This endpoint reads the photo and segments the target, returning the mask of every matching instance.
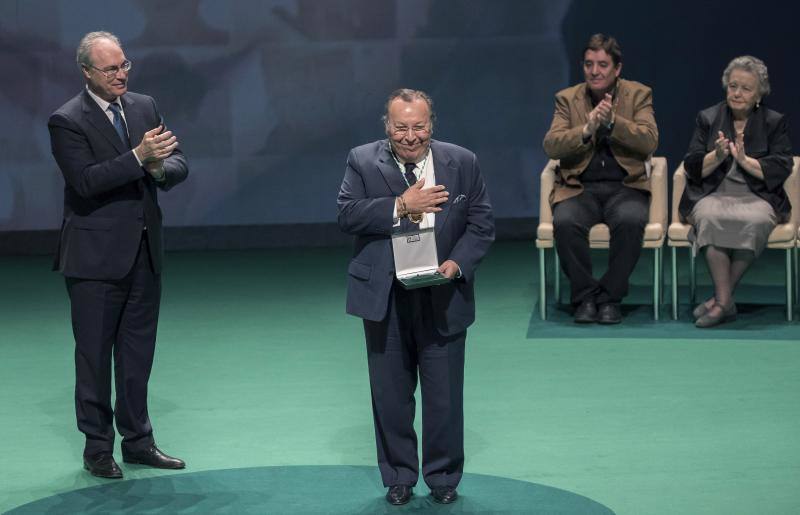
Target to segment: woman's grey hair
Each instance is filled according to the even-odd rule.
[[[121,47],[121,44],[117,36],[109,32],[103,31],[89,32],[81,39],[77,49],[76,61],[79,67],[88,66],[93,66],[90,56],[91,49],[96,42],[101,39],[107,39],[113,41],[116,45]]]
[[[429,95],[423,91],[405,88],[401,88],[394,91],[390,94],[386,102],[384,114],[381,118],[385,126],[388,122],[388,112],[390,104],[396,99],[399,98],[406,102],[412,102],[415,100],[420,99],[424,101],[428,106],[430,114],[431,129],[436,118],[436,117],[433,107],[433,101]]]
[[[728,65],[724,71],[722,77],[722,83],[724,90],[727,90],[729,83],[731,74],[733,70],[738,69],[752,73],[758,80],[759,96],[763,97],[769,95],[771,90],[769,81],[768,70],[763,61],[753,56],[746,55],[734,58]]]

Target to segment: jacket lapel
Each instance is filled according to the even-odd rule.
[[[751,114],[746,124],[744,132],[744,143],[745,153],[751,157],[761,157],[767,153],[769,146],[767,136],[767,132],[765,114],[766,110],[762,105],[755,109]]]
[[[401,195],[408,187],[389,149],[389,145],[388,141],[382,141],[378,154],[378,168],[391,191],[396,196]]]
[[[576,89],[573,101],[575,109],[571,111],[576,112],[578,124],[585,124],[588,120],[588,114],[592,109],[591,103],[588,96],[588,92],[584,82],[583,86]]]
[[[753,111],[750,115],[746,123],[744,131],[744,145],[746,154],[751,157],[760,157],[767,153],[768,149],[767,134],[765,118],[765,108],[762,106]],[[726,137],[732,141],[735,141],[735,132],[733,120],[733,116],[727,103],[722,102],[720,110],[718,130],[722,131]],[[708,134],[707,149],[709,152],[715,148],[715,142],[717,138],[717,130],[712,130],[712,134]],[[729,163],[733,156],[729,156],[724,163]]]
[[[138,115],[137,109],[139,107],[132,98],[127,95],[123,95],[120,100],[125,114],[126,123],[128,128],[128,132],[131,145],[131,148],[135,148],[141,141],[147,129],[144,125],[144,118]]]
[[[457,165],[454,160],[437,145],[436,141],[432,141],[431,146],[433,154],[434,172],[436,184],[445,186],[445,191],[449,192],[449,196],[446,202],[440,205],[442,211],[436,213],[434,226],[436,234],[440,232],[447,221],[453,201],[458,197],[458,193],[455,189],[458,171]]]
[[[89,95],[84,89],[83,96],[83,112],[88,123],[96,128],[114,147],[117,151],[121,154],[127,151],[112,124],[105,113],[101,109],[95,101]]]
[[[726,138],[732,141],[735,141],[735,132],[733,124],[733,117],[726,103],[721,110],[719,131],[722,131]],[[709,150],[715,149],[715,142],[718,135],[716,133],[709,135],[709,140],[707,146]]]

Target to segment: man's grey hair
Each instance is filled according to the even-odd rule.
[[[77,48],[76,57],[77,64],[79,67],[89,67],[93,65],[90,55],[92,47],[98,40],[103,39],[111,40],[112,42],[121,47],[120,41],[116,35],[106,31],[98,31],[88,33],[81,39]]]
[[[771,91],[767,67],[762,60],[752,56],[746,55],[734,58],[728,65],[724,71],[722,77],[722,83],[724,90],[727,90],[730,80],[730,76],[733,70],[738,69],[752,73],[757,78],[758,84],[758,93],[760,97],[768,96]]]
[[[412,102],[415,100],[423,100],[428,106],[430,114],[431,129],[436,118],[436,117],[433,107],[433,101],[429,95],[424,91],[405,88],[401,88],[394,91],[390,94],[386,102],[385,107],[384,114],[382,118],[384,125],[388,125],[388,113],[390,104],[396,99],[400,99],[406,102]]]

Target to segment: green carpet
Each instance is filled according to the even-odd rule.
[[[375,467],[355,466],[299,466],[295,467],[268,467],[200,472],[130,481],[117,482],[68,492],[31,503],[10,511],[9,515],[52,513],[147,513],[162,514],[185,513],[229,513],[238,514],[289,513],[324,514],[437,513],[513,513],[531,515],[614,515],[609,509],[586,498],[558,489],[514,480],[482,475],[466,474],[460,486],[460,498],[456,504],[447,506],[434,503],[424,486],[416,489],[414,497],[408,504],[398,507],[388,505],[384,499],[385,492]]]
[[[687,250],[679,248],[678,277],[679,320],[671,319],[671,291],[669,273],[671,262],[667,256],[663,264],[665,280],[663,298],[659,311],[659,321],[654,320],[652,302],[652,253],[644,252],[632,279],[630,290],[621,307],[624,319],[624,324],[610,326],[574,324],[572,318],[572,308],[569,304],[569,283],[562,273],[561,303],[554,299],[552,251],[547,251],[547,320],[541,321],[537,290],[534,297],[535,301],[529,320],[527,336],[532,339],[575,338],[667,338],[739,340],[765,339],[797,341],[800,337],[796,303],[794,313],[794,322],[786,322],[784,251],[766,251],[746,276],[736,293],[738,316],[736,320],[712,328],[700,329],[694,327],[691,312],[695,306],[689,303]],[[703,258],[697,257],[697,302],[707,299],[714,293]],[[600,275],[604,270],[608,251],[593,251],[592,256],[595,275]]]
[[[552,304],[548,323],[538,322],[537,252],[531,243],[497,243],[478,274],[478,319],[468,335],[465,395],[466,474],[463,509],[477,506],[492,514],[491,493],[478,493],[476,481],[491,486],[506,477],[540,489],[547,486],[590,499],[618,514],[800,514],[800,342],[800,324],[783,322],[782,297],[771,298],[783,279],[780,256],[766,251],[745,283],[769,295],[739,300],[750,311],[730,326],[704,332],[693,328],[688,319],[652,323],[647,305],[648,263],[645,259],[634,277],[633,297],[624,304],[630,318],[621,326],[577,328]],[[89,487],[132,489],[133,496],[180,481],[181,499],[158,498],[164,503],[181,502],[186,511],[207,512],[202,496],[213,490],[212,503],[237,496],[225,471],[216,491],[213,476],[227,469],[281,470],[299,466],[349,466],[364,479],[348,481],[347,492],[359,493],[351,502],[367,507],[381,496],[374,476],[375,452],[363,335],[360,320],[344,315],[344,285],[349,249],[314,249],[237,252],[174,253],[167,256],[159,340],[150,391],[150,412],[159,446],[188,462],[186,474],[122,465],[127,481],[113,484],[90,476],[81,468],[82,435],[76,431],[73,404],[73,345],[63,278],[49,271],[50,258],[0,258],[0,511]],[[251,487],[244,499],[250,504],[270,494],[269,485]],[[192,491],[193,474],[209,472],[209,482]],[[708,279],[698,270],[702,292]]]
[[[590,324],[574,324],[572,316],[572,308],[567,304],[548,303],[547,320],[542,322],[537,302],[530,318],[527,336],[531,339],[575,338],[666,338],[742,340],[763,339],[796,341],[800,335],[800,328],[796,322],[786,322],[784,304],[771,303],[782,294],[781,287],[763,287],[759,288],[741,288],[743,298],[761,299],[762,303],[737,303],[738,317],[734,320],[712,328],[700,329],[694,326],[691,311],[694,306],[680,304],[678,320],[671,320],[671,307],[666,303],[662,305],[659,321],[654,320],[649,288],[633,288],[634,297],[621,306],[625,323],[609,326]]]

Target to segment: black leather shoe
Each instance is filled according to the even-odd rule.
[[[83,456],[84,468],[90,472],[94,476],[112,479],[121,479],[123,475],[121,470],[111,454],[102,453],[91,457]]]
[[[394,505],[403,505],[409,502],[413,494],[413,490],[411,486],[407,485],[395,485],[390,487],[385,497],[388,503]]]
[[[458,495],[455,487],[436,487],[431,490],[431,495],[434,501],[440,504],[449,504],[454,502],[458,499]]]
[[[592,300],[583,300],[575,311],[574,316],[574,323],[593,323],[597,321],[597,308],[595,302]]]
[[[154,445],[142,451],[125,451],[124,448],[122,454],[124,463],[147,465],[151,467],[165,469],[181,469],[185,468],[185,462],[179,459],[171,457],[165,454]]]
[[[617,324],[621,322],[622,318],[621,312],[618,304],[614,303],[605,303],[600,305],[598,312],[598,322],[601,324]]]

